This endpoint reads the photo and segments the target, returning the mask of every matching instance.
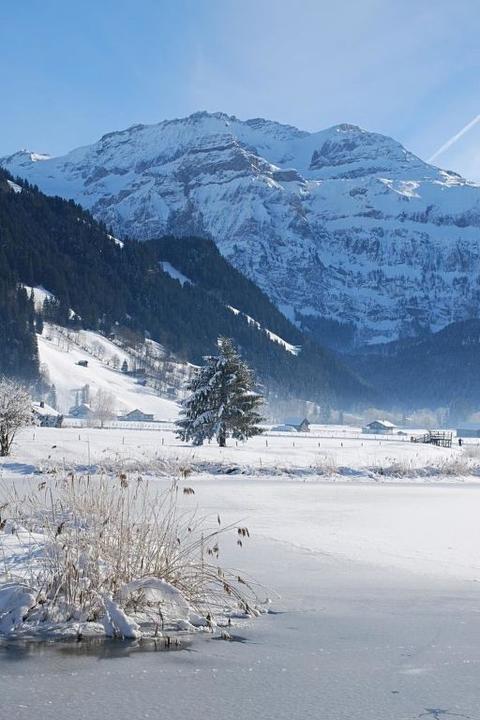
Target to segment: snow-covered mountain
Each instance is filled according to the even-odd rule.
[[[320,328],[323,318],[354,325],[357,342],[381,342],[428,329],[437,330],[453,321],[477,316],[480,308],[480,186],[425,163],[390,138],[345,123],[313,134],[263,119],[242,121],[221,113],[200,113],[150,126],[139,125],[103,136],[96,144],[75,150],[62,157],[52,158],[22,151],[0,161],[10,172],[38,185],[45,192],[77,200],[118,234],[144,239],[171,233],[180,235],[203,234],[213,238],[224,255],[268,294],[286,315],[304,326]]]

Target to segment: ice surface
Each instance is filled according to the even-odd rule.
[[[75,431],[43,428],[21,434],[11,457],[0,460],[3,480],[13,481],[21,488],[40,479],[30,474],[45,454],[83,463],[87,435],[94,454],[101,455],[105,448],[133,457],[160,452],[187,462],[206,461],[208,469],[188,475],[196,494],[183,502],[198,504],[200,513],[220,513],[224,522],[243,520],[252,535],[241,549],[232,541],[221,544],[222,561],[263,582],[272,600],[272,613],[234,625],[229,632],[234,641],[195,640],[183,653],[130,653],[135,646],[120,643],[90,652],[82,642],[60,650],[45,646],[0,646],[1,709],[10,720],[64,716],[70,719],[126,720],[149,717],[233,720],[240,716],[262,720],[353,720],[413,720],[419,718],[477,717],[479,704],[480,626],[478,587],[480,576],[478,507],[480,484],[476,476],[425,478],[369,478],[364,469],[396,459],[416,467],[463,456],[463,450],[417,446],[397,438],[363,438],[355,428],[314,427],[309,437],[297,434],[256,438],[244,446],[190,448],[179,444],[171,433],[82,430],[82,442]],[[309,474],[308,469],[318,452],[335,456],[336,467],[350,467],[352,476]],[[247,474],[228,474],[234,464]],[[208,472],[214,466],[224,471]]]

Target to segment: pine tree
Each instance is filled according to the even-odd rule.
[[[219,338],[218,343],[220,355],[205,357],[206,364],[198,369],[187,385],[189,395],[184,402],[178,426],[177,435],[184,441],[192,440],[195,445],[200,445],[207,439],[215,438],[221,447],[225,447],[227,437],[242,440],[260,434],[263,430],[257,425],[263,420],[258,411],[263,402],[262,397],[254,391],[255,381],[253,373],[240,356],[229,338]]]
[[[35,316],[35,330],[38,335],[42,335],[44,327],[43,316],[39,313],[38,312]]]
[[[49,391],[47,399],[48,404],[52,407],[52,408],[57,409],[57,399],[56,388],[54,384],[52,384]]]

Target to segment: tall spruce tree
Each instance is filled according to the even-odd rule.
[[[177,423],[177,435],[184,441],[191,441],[196,445],[200,445],[207,439],[215,438],[220,446],[224,447],[229,436],[239,440],[245,440],[263,431],[258,425],[262,419],[259,410],[263,402],[262,397],[254,390],[255,380],[253,372],[242,359],[229,338],[222,337],[218,339],[220,355],[205,357],[206,364],[198,369],[187,385],[188,397],[184,400],[180,418]]]

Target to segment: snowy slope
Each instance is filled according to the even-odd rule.
[[[250,316],[231,306],[227,306],[232,313],[236,315],[241,315],[246,318],[247,322],[251,325],[255,326],[258,330],[265,332],[269,339],[283,347],[288,352],[294,355],[298,355],[301,350],[301,346],[295,346],[268,329],[262,327],[260,323]]]
[[[157,396],[150,388],[139,385],[134,378],[110,367],[104,362],[57,334],[54,327],[46,325],[42,336],[38,337],[40,363],[47,365],[50,381],[56,388],[59,409],[63,412],[68,412],[69,408],[75,404],[75,391],[88,383],[92,397],[100,389],[113,394],[116,401],[116,413],[121,414],[137,408],[146,413],[153,413],[156,420],[172,420],[178,416],[178,408],[176,403]],[[131,363],[131,357],[103,336],[91,331],[83,331],[79,333],[82,344],[89,346],[97,343],[103,347],[105,360],[117,355],[121,364],[125,359]],[[88,361],[88,367],[83,367],[76,364],[82,360]]]
[[[379,342],[426,329],[436,330],[453,321],[475,316],[480,306],[479,266],[480,187],[454,174],[426,164],[390,138],[345,123],[313,134],[263,119],[241,121],[221,113],[197,113],[189,117],[148,126],[140,125],[106,135],[93,145],[75,150],[63,157],[51,158],[21,152],[1,161],[14,175],[23,176],[46,192],[76,199],[117,231],[143,240],[166,233],[210,235],[228,259],[267,292],[287,316],[300,321],[323,317],[355,324],[359,342]]]
[[[180,271],[173,266],[170,262],[166,261],[161,261],[161,266],[165,273],[174,279],[179,281],[182,286],[186,284],[193,284],[191,280],[187,277]]]

